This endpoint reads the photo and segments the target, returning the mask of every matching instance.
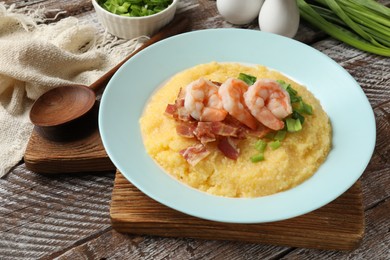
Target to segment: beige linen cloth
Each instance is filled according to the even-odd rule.
[[[51,24],[44,24],[43,10],[18,10],[11,6],[6,6],[0,2],[0,178],[8,172],[22,159],[33,127],[29,119],[29,112],[34,100],[51,88],[63,85],[75,83],[89,85],[106,71],[118,63],[136,47],[144,38],[135,39],[128,41],[121,40],[99,31],[96,24],[81,23],[77,18],[66,18]]]

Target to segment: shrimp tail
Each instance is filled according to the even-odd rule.
[[[200,121],[212,122],[213,121],[223,121],[225,118],[227,114],[228,113],[224,110],[214,108],[210,107],[204,107],[204,108],[201,115],[200,116]]]
[[[271,111],[266,108],[262,109],[258,112],[253,114],[262,124],[269,128],[273,130],[279,130],[284,128],[284,122],[276,117],[275,116]]]

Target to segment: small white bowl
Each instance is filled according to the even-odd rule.
[[[139,36],[150,36],[156,32],[161,28],[170,22],[174,17],[179,0],[173,0],[172,4],[162,11],[158,13],[152,15],[139,17],[127,17],[114,14],[106,10],[98,4],[96,0],[92,0],[92,3],[95,9],[99,22],[106,28],[108,32],[118,37],[126,39],[130,39],[135,38]]]

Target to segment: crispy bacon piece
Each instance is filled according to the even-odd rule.
[[[220,138],[220,139],[217,146],[220,151],[227,157],[231,159],[235,160],[238,158],[239,154],[239,148],[237,147],[238,141],[238,139],[237,138],[229,137],[222,137],[224,138]]]
[[[222,122],[198,122],[198,124],[194,132],[194,133],[196,137],[200,142],[204,144],[210,142],[216,141],[219,136],[227,136],[236,137],[238,136],[239,128],[234,126],[229,125]]]
[[[181,106],[178,106],[177,113],[178,119],[182,121],[190,121],[194,119],[190,116],[190,115],[188,111],[185,109],[184,104],[184,100],[180,101],[180,103],[183,103],[179,105]]]
[[[213,133],[219,136],[226,136],[237,137],[239,132],[239,127],[238,127],[221,122],[210,122],[211,124],[211,129]]]
[[[170,116],[175,117],[175,116],[177,113],[177,108],[175,104],[168,104],[165,111],[165,114]]]
[[[178,135],[187,138],[194,138],[195,136],[194,132],[197,127],[197,123],[195,122],[187,122],[179,121],[176,125],[176,131]]]
[[[184,93],[181,88],[180,90],[176,100],[174,104],[168,104],[165,111],[165,114],[173,117],[174,119],[182,121],[190,121],[193,119],[192,118],[185,108],[184,105]]]
[[[248,132],[252,131],[252,130],[233,117],[230,115],[228,115],[223,122],[228,125],[238,128],[236,137],[239,139],[245,139],[248,133]]]
[[[211,132],[212,133],[219,136],[228,136],[237,137],[238,135],[238,131],[239,131],[238,127],[226,124],[227,123],[219,122],[199,122],[198,124],[198,128],[204,128]]]
[[[210,122],[198,122],[196,129],[194,130],[194,134],[197,139],[203,144],[205,144],[211,142],[216,141],[216,135],[213,133]]]
[[[184,158],[190,165],[194,166],[210,154],[210,152],[203,144],[199,143],[194,145],[180,151],[180,153]]]

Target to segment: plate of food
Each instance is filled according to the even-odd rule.
[[[181,34],[159,42],[140,52],[122,66],[109,82],[102,96],[99,114],[99,128],[104,146],[112,162],[125,177],[142,192],[158,202],[183,213],[208,220],[232,223],[262,223],[282,220],[305,214],[326,205],[350,188],[361,176],[370,160],[375,146],[376,127],[373,111],[362,89],[348,72],[330,58],[311,47],[292,39],[260,31],[239,29],[209,29]]]

